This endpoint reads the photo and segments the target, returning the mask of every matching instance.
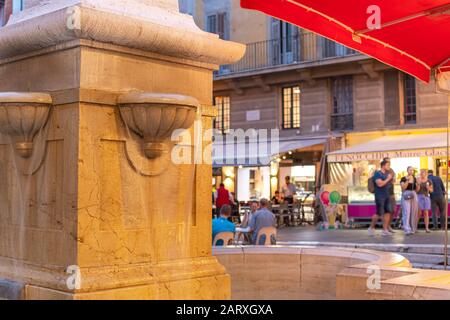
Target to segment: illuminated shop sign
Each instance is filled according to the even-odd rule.
[[[384,151],[370,152],[347,154],[329,154],[327,157],[328,162],[344,162],[367,161],[372,161],[381,160],[386,157],[391,158],[405,158],[428,157],[441,157],[446,156],[446,148],[439,148],[441,149],[417,150],[395,151]]]

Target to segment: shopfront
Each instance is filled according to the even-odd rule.
[[[417,174],[423,169],[432,170],[444,180],[447,173],[446,152],[446,134],[441,132],[429,133],[395,135],[388,135],[380,137],[328,154],[327,159],[329,170],[329,183],[344,186],[347,192],[344,196],[348,197],[348,218],[367,218],[372,216],[375,211],[374,200],[374,195],[368,191],[368,180],[379,167],[382,159],[387,157],[391,159],[391,167],[396,173],[394,190],[398,204],[400,204],[401,194],[400,179],[406,175],[407,167],[412,166]],[[348,140],[352,141],[351,135]]]
[[[254,164],[254,161],[240,157],[236,157],[233,159],[227,159],[223,160],[234,165],[221,165],[215,164],[213,182],[213,188],[217,187],[222,181],[229,191],[235,193],[237,199],[241,202],[247,202],[256,199],[266,198],[270,199],[274,195],[277,190],[281,190],[286,176],[290,176],[299,191],[297,197],[303,197],[307,194],[311,193],[315,193],[316,184],[321,158],[323,154],[323,145],[326,139],[311,139],[307,140],[283,141],[279,142],[279,147],[275,153],[271,154],[268,163],[261,165]]]

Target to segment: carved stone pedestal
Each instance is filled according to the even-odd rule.
[[[230,280],[225,270],[211,254],[211,164],[175,164],[171,159],[172,143],[169,134],[161,134],[164,125],[171,123],[170,129],[189,127],[194,137],[193,121],[197,119],[205,130],[211,128],[214,111],[212,107],[212,71],[221,63],[231,63],[243,56],[244,46],[223,41],[198,29],[190,16],[178,14],[177,0],[130,1],[125,14],[123,1],[74,1],[64,0],[30,8],[16,16],[0,32],[0,80],[0,92],[33,92],[49,94],[52,102],[46,122],[27,142],[33,146],[25,158],[18,150],[9,132],[0,131],[0,278],[24,284],[23,298],[29,299],[230,299]],[[152,134],[132,127],[119,107],[120,103],[127,105],[142,104],[159,105],[151,94],[184,97],[179,101],[159,102],[160,107],[147,112],[147,119],[134,119],[150,130]],[[19,122],[24,113],[14,112],[9,115]],[[160,133],[155,141],[153,129]],[[133,102],[131,93],[136,93],[137,99]]]

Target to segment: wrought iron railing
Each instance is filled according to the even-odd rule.
[[[216,72],[216,76],[222,76],[242,72],[264,69],[282,65],[287,65],[310,62],[359,54],[357,52],[344,46],[311,33],[306,33],[292,37],[252,43],[247,44],[247,48],[245,56],[238,62],[234,64],[221,66],[219,71]]]

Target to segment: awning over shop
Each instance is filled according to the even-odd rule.
[[[262,142],[256,143],[214,144],[213,149],[213,166],[217,167],[222,166],[265,166],[269,165],[273,158],[281,154],[291,151],[299,150],[326,143],[326,138],[318,138],[316,139],[307,139],[275,142],[261,143]]]
[[[280,142],[279,153],[280,154],[286,153],[290,151],[293,151],[303,149],[314,146],[326,143],[326,139],[321,138],[323,139],[316,139],[300,140],[290,141]]]
[[[328,162],[348,162],[370,160],[381,160],[386,157],[393,158],[406,158],[428,156],[446,156],[446,146],[447,142],[446,133],[434,133],[432,134],[418,134],[402,135],[386,136],[372,140],[366,143],[361,144],[341,150],[333,152],[327,154],[327,158]]]

